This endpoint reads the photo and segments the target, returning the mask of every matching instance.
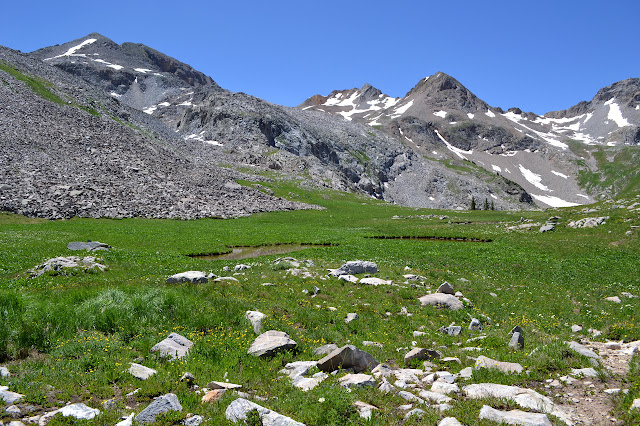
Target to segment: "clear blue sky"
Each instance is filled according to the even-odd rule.
[[[506,109],[513,106],[538,113],[567,108],[582,100],[590,100],[600,88],[629,77],[640,77],[640,0],[470,1],[379,1],[375,0],[271,1],[118,1],[37,1],[3,3],[0,19],[0,44],[26,52],[54,44],[60,44],[97,32],[119,43],[127,41],[143,43],[189,64],[208,75],[224,88],[247,93],[278,104],[295,106],[314,94],[328,94],[331,90],[353,88],[369,83],[391,96],[402,96],[422,78],[438,71],[449,73],[490,105]]]

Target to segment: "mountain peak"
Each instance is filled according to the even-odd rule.
[[[459,109],[466,112],[475,112],[481,110],[486,110],[490,107],[478,98],[457,80],[448,74],[440,71],[421,80],[406,94],[405,98],[409,98],[414,99],[418,98],[431,107],[440,109],[449,108]]]

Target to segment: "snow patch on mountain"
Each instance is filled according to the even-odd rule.
[[[565,179],[567,179],[570,177],[562,173],[552,170],[551,169],[551,173]]]
[[[544,191],[549,191],[549,188],[541,183],[542,179],[541,175],[539,175],[526,168],[521,164],[519,164],[519,168],[521,173],[526,180],[533,185],[538,188]]]
[[[62,57],[69,56],[81,56],[83,57],[87,55],[81,54],[77,54],[76,52],[86,45],[92,44],[93,43],[97,41],[97,39],[93,38],[91,38],[84,41],[78,45],[70,48],[64,53],[60,55],[49,58],[44,59],[49,60]]]
[[[448,149],[454,153],[459,157],[466,160],[468,158],[464,155],[471,155],[473,154],[473,150],[469,151],[465,151],[456,147],[452,145],[447,141],[445,139],[439,132],[438,130],[435,130],[436,135],[440,138],[442,142],[446,145]]]
[[[447,114],[447,112],[442,110],[441,111],[433,112],[433,115],[443,118],[445,118]]]
[[[552,207],[573,207],[581,204],[566,201],[560,198],[552,196],[538,195],[531,193],[530,194],[535,200],[546,204]]]
[[[632,125],[622,116],[622,112],[618,104],[614,102],[616,98],[612,98],[604,104],[609,106],[609,110],[607,118],[615,122],[619,127],[624,127]]]
[[[492,166],[491,164],[493,170],[499,173],[502,171],[501,167],[492,164]]]
[[[412,100],[411,99],[408,103],[400,107],[395,108],[395,109],[392,116],[390,117],[395,118],[403,114],[413,105],[414,101]]]
[[[186,141],[191,140],[202,142],[206,144],[217,146],[223,146],[223,144],[217,141],[213,140],[206,140],[204,136],[205,131],[202,131],[198,134],[191,134],[187,136],[184,138]]]
[[[491,118],[495,118],[496,117],[495,112],[494,114],[491,110],[487,110],[484,114]]]

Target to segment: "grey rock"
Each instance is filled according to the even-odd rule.
[[[523,332],[520,326],[518,325],[516,325],[510,332],[509,334],[512,335],[517,332],[523,334]]]
[[[229,405],[225,411],[225,415],[228,420],[235,423],[246,419],[248,413],[253,410],[257,410],[260,416],[263,426],[303,426],[305,425],[290,418],[275,412],[243,398],[238,398]]]
[[[366,273],[374,274],[378,272],[378,267],[374,262],[357,260],[355,261],[350,261],[344,264],[339,268],[331,272],[331,275],[337,277],[341,275],[352,275]]]
[[[498,423],[514,424],[526,426],[552,426],[546,414],[524,412],[520,410],[502,411],[494,409],[484,404],[480,412],[479,418],[482,419],[492,420]]]
[[[253,329],[256,334],[260,334],[262,326],[262,320],[267,316],[259,311],[246,311],[245,317],[251,324]]]
[[[524,347],[524,338],[522,334],[518,332],[516,332],[512,334],[510,341],[508,345],[510,348],[519,349],[523,349]]]
[[[185,272],[176,274],[171,276],[166,279],[166,283],[170,284],[183,283],[208,283],[208,277],[205,272],[197,271],[187,271]]]
[[[473,318],[470,323],[469,328],[470,331],[482,331],[483,329],[483,327],[481,323],[478,319],[474,318]]]
[[[605,217],[591,217],[569,222],[567,225],[568,227],[577,228],[591,228],[599,226],[606,223],[610,216]]]
[[[200,415],[195,415],[183,420],[181,423],[182,424],[186,426],[198,426],[204,422],[204,417]]]
[[[313,354],[317,356],[330,354],[332,352],[337,349],[338,349],[338,346],[334,344],[325,344],[313,350]]]
[[[363,387],[374,386],[376,385],[376,381],[372,375],[362,374],[347,374],[338,380],[339,384],[344,387]]]
[[[298,362],[287,363],[283,369],[279,371],[280,374],[284,374],[288,376],[293,380],[299,377],[307,375],[310,369],[316,367],[318,361],[296,361]]]
[[[40,276],[46,272],[50,271],[61,272],[68,268],[78,268],[86,271],[91,270],[104,271],[107,267],[104,265],[96,262],[96,258],[93,256],[86,256],[82,258],[77,256],[70,256],[66,257],[59,257],[50,259],[41,264],[30,270],[30,277],[35,278]]]
[[[441,307],[452,310],[458,310],[463,308],[464,306],[462,302],[459,299],[452,295],[441,293],[436,293],[423,296],[419,298],[422,306],[430,305],[438,307]]]
[[[405,414],[404,419],[406,420],[412,417],[420,417],[424,416],[425,412],[424,410],[417,408],[413,409],[412,409]]]
[[[604,300],[610,301],[615,303],[619,304],[621,303],[621,299],[617,296],[613,296],[611,297],[606,297]]]
[[[364,278],[360,279],[359,284],[376,286],[381,285],[388,285],[392,284],[392,280],[385,280],[380,278],[374,277],[367,277],[369,278]]]
[[[5,378],[10,377],[10,372],[7,367],[3,366],[0,366],[0,378]]]
[[[581,377],[579,376],[588,377],[598,377],[598,373],[594,368],[590,367],[589,368],[573,369],[571,371],[571,375]]]
[[[632,405],[631,405],[629,410],[630,412],[634,410],[640,410],[640,398],[637,398],[633,400]]]
[[[15,403],[20,401],[24,396],[24,395],[10,391],[9,391],[7,386],[0,386],[0,399],[1,399],[8,405],[12,405]]]
[[[454,417],[447,417],[443,419],[438,423],[438,426],[464,426]]]
[[[135,377],[141,380],[146,380],[153,375],[157,373],[157,371],[153,369],[147,367],[136,363],[132,363],[128,371],[131,374]]]
[[[571,342],[565,342],[570,348],[571,349],[580,354],[585,356],[596,360],[600,359],[600,356],[593,351],[589,349],[585,346],[578,343],[574,341],[569,341]]]
[[[11,405],[11,406],[5,408],[5,413],[10,416],[14,418],[16,418],[21,417],[22,413],[22,411],[19,407],[15,405]]]
[[[375,410],[379,410],[378,407],[368,404],[362,401],[356,401],[353,405],[355,406],[359,413],[360,417],[369,420],[372,416],[372,412]]]
[[[110,245],[96,241],[88,241],[86,242],[68,242],[67,248],[74,251],[81,250],[93,251],[98,250],[108,250],[112,247]]]
[[[190,349],[193,345],[193,342],[176,333],[171,333],[167,338],[155,345],[149,350],[152,352],[159,352],[160,356],[165,357],[171,357],[172,359],[181,358],[187,355]]]
[[[57,411],[66,417],[73,417],[77,419],[84,420],[90,420],[94,418],[100,414],[100,410],[91,408],[83,403],[76,403],[63,407]]]
[[[406,364],[415,359],[420,360],[429,360],[441,358],[441,353],[435,350],[420,348],[416,347],[407,353],[404,357],[405,364]]]
[[[252,267],[249,265],[243,264],[239,264],[234,266],[234,272],[238,272],[244,270],[250,269]]]
[[[218,389],[227,390],[237,390],[243,387],[239,384],[235,384],[227,382],[211,381],[205,387],[212,390],[220,390]]]
[[[135,421],[145,423],[155,422],[155,417],[160,414],[170,411],[182,411],[182,407],[176,395],[172,393],[168,393],[157,398],[148,406],[135,417]]]
[[[357,313],[348,313],[346,318],[345,319],[345,323],[349,323],[358,318],[358,317]]]
[[[426,401],[439,404],[442,403],[447,403],[453,400],[452,398],[441,393],[425,390],[419,391],[419,396]]]
[[[318,361],[318,367],[321,371],[328,372],[334,371],[340,368],[345,369],[351,368],[357,373],[375,368],[379,363],[368,353],[359,349],[352,345],[347,345],[335,350]]]
[[[462,326],[449,326],[447,327],[442,327],[437,331],[439,331],[444,334],[446,334],[450,336],[456,336],[460,334],[462,330]]]
[[[555,230],[555,225],[551,224],[545,224],[540,227],[539,232],[541,233],[553,231]]]
[[[483,356],[479,356],[476,361],[475,368],[495,368],[505,373],[515,373],[519,374],[524,370],[521,364],[517,363],[505,362],[499,361]]]
[[[455,384],[450,383],[441,381],[437,381],[432,384],[431,388],[431,392],[438,393],[445,395],[453,393],[460,393],[460,388]]]
[[[189,386],[193,386],[195,383],[195,379],[194,375],[188,372],[186,372],[181,376],[180,381],[180,382],[184,382]]]
[[[455,292],[452,286],[447,282],[443,282],[439,287],[437,291],[439,293],[441,293],[453,295],[455,294]]]
[[[254,356],[270,357],[279,351],[295,349],[297,343],[293,340],[284,332],[273,330],[269,330],[256,338],[249,348],[248,353]]]

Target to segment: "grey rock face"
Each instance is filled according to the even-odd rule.
[[[167,338],[155,345],[149,350],[152,352],[159,352],[160,356],[170,356],[172,359],[181,358],[187,355],[190,349],[193,345],[193,342],[176,333],[171,333]]]
[[[515,424],[526,426],[552,426],[546,414],[542,414],[526,412],[520,410],[502,411],[494,409],[491,407],[486,405],[481,408],[479,418],[483,419],[491,420],[498,423]]]
[[[72,242],[68,243],[67,248],[74,251],[81,250],[93,251],[98,250],[107,250],[112,247],[108,244],[95,241],[90,241],[86,242]]]
[[[229,405],[225,411],[225,415],[227,419],[234,423],[238,423],[238,422],[246,419],[249,412],[253,410],[257,410],[260,416],[263,426],[305,426],[305,425],[290,418],[270,410],[243,398],[238,398]]]
[[[170,411],[182,411],[182,407],[176,395],[172,393],[169,393],[157,398],[148,406],[135,417],[135,421],[143,423],[148,423],[155,422],[155,417],[160,414]]]
[[[375,368],[379,363],[368,353],[359,349],[352,345],[347,345],[335,350],[323,358],[319,360],[317,365],[320,370],[324,372],[331,372],[340,368],[344,369],[351,368],[357,373]]]
[[[256,338],[249,348],[248,353],[255,356],[261,356],[266,357],[271,356],[278,351],[295,349],[297,343],[294,341],[284,332],[274,330],[270,330],[262,334]]]
[[[208,283],[208,278],[206,273],[199,271],[186,271],[186,272],[175,274],[171,276],[166,279],[166,283],[170,284],[183,283]]]
[[[457,298],[453,295],[441,293],[435,293],[423,296],[419,298],[422,306],[429,305],[437,307],[441,307],[452,310],[458,310],[464,307],[463,303]]]
[[[337,277],[341,275],[349,275],[367,273],[377,273],[378,269],[377,265],[373,262],[356,260],[357,261],[350,261],[346,263],[339,268],[331,272],[331,276],[332,275]]]

